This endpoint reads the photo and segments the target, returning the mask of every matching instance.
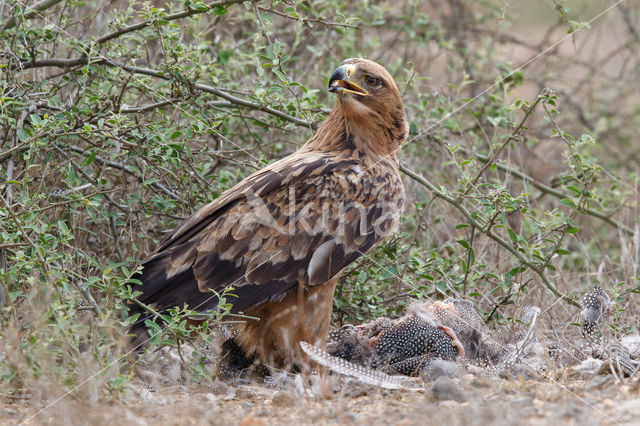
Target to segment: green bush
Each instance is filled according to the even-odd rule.
[[[639,11],[637,1],[585,25],[599,10],[582,1],[511,6],[502,1],[398,2],[283,1],[265,2],[69,2],[51,1],[39,3],[7,0],[0,23],[0,267],[1,341],[0,376],[6,398],[22,398],[87,385],[89,398],[98,399],[124,391],[132,376],[131,362],[123,362],[123,332],[131,322],[124,301],[135,292],[135,270],[168,229],[256,169],[286,155],[304,143],[331,108],[333,100],[325,88],[331,71],[346,57],[363,56],[382,62],[393,74],[402,92],[411,132],[400,158],[409,197],[402,225],[392,238],[350,267],[336,290],[334,317],[336,324],[365,321],[381,315],[398,315],[410,301],[459,295],[472,298],[485,316],[498,324],[509,321],[523,304],[540,304],[550,325],[573,318],[577,296],[596,281],[617,297],[616,331],[637,332],[637,308],[633,293],[638,293],[638,145],[634,142],[640,128],[637,34],[632,24]],[[151,345],[176,344],[195,335],[185,327],[185,312],[177,308],[174,325]],[[202,351],[192,352],[196,380],[208,375]],[[588,42],[594,33],[606,36],[607,45],[599,49]],[[625,29],[624,42],[606,33],[613,25]],[[224,320],[223,310],[201,329]],[[566,36],[557,49],[549,47]]]

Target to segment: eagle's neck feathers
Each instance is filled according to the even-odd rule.
[[[394,117],[383,117],[378,114],[372,113],[355,112],[340,102],[338,102],[328,117],[304,146],[307,149],[326,151],[353,151],[355,157],[360,157],[366,162],[371,160],[378,161],[386,156],[397,162],[397,153],[407,134],[407,126],[402,109],[395,111]]]

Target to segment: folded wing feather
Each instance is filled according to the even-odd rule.
[[[323,284],[383,239],[397,222],[402,200],[394,189],[398,187],[397,177],[391,174],[384,176],[363,173],[353,158],[303,150],[286,159],[279,161],[249,177],[219,198],[197,212],[161,243],[155,254],[144,261],[140,301],[161,310],[169,307],[187,305],[192,309],[203,311],[216,306],[217,300],[210,290],[220,291],[229,286],[235,287],[232,312],[240,312],[263,302],[276,299],[297,284],[312,286]]]

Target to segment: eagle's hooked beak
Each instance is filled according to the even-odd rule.
[[[330,77],[328,91],[334,93],[351,93],[362,96],[369,95],[366,91],[351,79],[354,75],[356,70],[355,66],[351,64],[345,64],[335,70]]]

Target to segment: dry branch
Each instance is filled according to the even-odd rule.
[[[142,177],[137,175],[133,170],[122,163],[110,161],[103,158],[99,156],[95,156],[94,161],[98,162],[99,164],[114,168],[121,170],[130,175],[135,176],[141,183],[144,179]],[[150,183],[153,188],[154,188],[160,191],[171,198],[179,202],[181,199],[178,195],[163,185],[157,182]],[[73,152],[84,154],[88,154],[88,152],[80,147],[76,146],[71,146],[70,148]]]
[[[164,21],[171,21],[209,12],[216,7],[232,5],[233,4],[242,3],[246,1],[257,1],[255,0],[227,0],[223,1],[218,1],[207,4],[205,8],[195,9],[189,9],[169,15],[160,18]],[[128,33],[136,31],[146,27],[154,22],[150,20],[145,21],[125,27],[108,34],[97,39],[95,43],[99,45]]]
[[[560,191],[545,184],[517,169],[509,166],[494,159],[494,163],[499,170],[523,180],[530,184],[542,192],[553,196],[560,199],[570,198],[568,195]],[[634,231],[625,225],[612,218],[610,214],[591,208],[582,207],[581,212],[599,219],[631,236],[634,236]],[[473,155],[479,160],[488,163],[491,157],[480,153],[474,152],[462,146],[457,146],[458,151],[466,155]],[[444,142],[432,135],[427,135],[427,138],[443,146]]]
[[[170,77],[160,71],[148,68],[129,65],[107,58],[96,58],[81,57],[73,59],[52,58],[23,62],[12,67],[15,69],[25,69],[45,67],[58,67],[63,68],[93,64],[103,64],[121,69],[131,73],[146,75],[165,80],[170,80]],[[236,105],[251,109],[262,111],[268,114],[307,128],[309,127],[309,123],[265,105],[253,102],[231,95],[220,89],[203,84],[193,84],[193,88],[222,98]]]
[[[50,8],[61,2],[63,0],[44,0],[40,2],[29,8],[32,9],[21,17],[25,20],[28,19],[41,14],[39,13]],[[15,26],[16,22],[15,18],[11,17],[0,29],[0,32],[4,31],[11,28]]]
[[[513,141],[520,136],[521,132],[524,128],[525,123],[532,114],[541,99],[542,91],[536,98],[533,104],[528,107],[523,118],[512,132],[499,147],[495,150],[490,158],[489,158],[471,181],[463,195],[467,195],[471,189],[475,186],[482,175],[495,161],[505,148]]]
[[[327,22],[320,18],[308,18],[291,16],[271,8],[267,8],[259,6],[257,6],[256,9],[268,13],[274,14],[280,16],[284,18],[293,20],[301,23],[307,25],[314,23],[316,23],[324,26],[328,29],[332,29],[334,27],[340,27],[347,28],[360,29],[360,27],[356,25],[344,24],[345,23]]]
[[[547,194],[551,195],[560,199],[569,198],[568,195],[549,186],[522,172],[516,169],[499,162],[496,162],[496,167],[502,171],[513,175],[518,178],[526,181],[539,190]],[[628,227],[614,219],[609,215],[596,209],[582,207],[581,211],[586,214],[595,217],[616,228],[621,230],[628,235],[633,236],[634,232]],[[478,153],[473,154],[481,161],[488,161],[488,156]],[[470,152],[460,146],[459,151],[465,153]]]

